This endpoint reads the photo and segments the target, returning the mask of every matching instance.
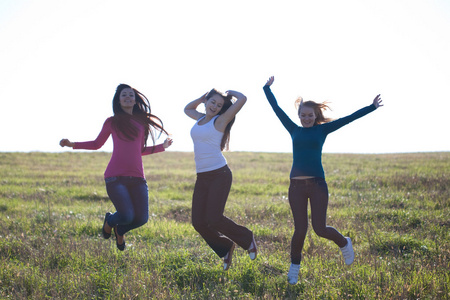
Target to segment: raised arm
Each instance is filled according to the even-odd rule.
[[[374,111],[378,108],[382,106],[383,106],[380,94],[378,94],[374,99],[371,105],[369,105],[361,109],[360,109],[352,114],[325,124],[322,125],[324,126],[326,133],[330,133],[348,124],[353,121],[362,117]]]
[[[227,90],[226,94],[236,98],[236,101],[222,114],[218,117],[215,123],[215,128],[220,131],[224,131],[229,122],[230,122],[241,109],[247,101],[247,97],[243,94],[239,92],[231,90]]]
[[[197,120],[206,114],[204,114],[199,112],[197,109],[198,106],[206,101],[206,97],[207,93],[206,93],[199,98],[190,102],[185,106],[184,110],[185,114],[195,120]]]
[[[272,76],[271,76],[263,88],[264,91],[267,99],[272,108],[279,119],[283,125],[288,131],[290,134],[296,127],[297,129],[298,125],[294,123],[280,107],[279,107],[275,97],[272,92],[270,88],[274,81],[274,77]]]

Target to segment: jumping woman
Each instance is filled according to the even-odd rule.
[[[114,115],[106,120],[101,131],[95,140],[84,142],[72,142],[64,138],[60,142],[61,147],[67,146],[76,149],[96,150],[102,147],[111,134],[113,141],[113,150],[111,158],[104,174],[107,192],[109,197],[116,209],[115,213],[106,212],[102,229],[102,234],[105,239],[109,239],[113,228],[116,239],[116,247],[123,252],[125,245],[124,234],[145,224],[148,220],[148,188],[144,173],[142,156],[164,151],[168,147],[172,144],[172,140],[168,137],[163,144],[155,145],[155,134],[167,133],[160,119],[151,113],[150,104],[147,98],[137,90],[125,84],[120,84],[117,88],[113,100],[113,109]],[[147,146],[147,140],[150,135],[154,146]]]
[[[193,140],[197,177],[194,189],[192,205],[192,223],[194,227],[218,256],[223,258],[224,270],[228,270],[231,264],[235,243],[247,251],[252,260],[256,258],[257,248],[252,231],[243,226],[237,224],[223,214],[232,183],[232,174],[222,153],[223,149],[228,149],[231,128],[235,120],[235,116],[246,102],[246,96],[236,91],[228,91],[223,94],[214,89],[199,98],[187,104],[184,110],[186,115],[197,121],[191,130],[191,136]],[[205,113],[199,112],[197,109],[200,104],[205,104]],[[233,104],[233,98],[237,99]]]
[[[333,121],[323,116],[323,111],[329,108],[326,103],[317,103],[313,101],[303,102],[302,98],[297,99],[298,113],[302,127],[293,122],[278,105],[276,100],[270,88],[274,81],[273,75],[266,83],[263,89],[267,98],[275,113],[292,138],[293,150],[293,163],[290,175],[290,183],[288,197],[294,220],[295,228],[291,243],[291,263],[288,275],[288,283],[297,284],[302,255],[302,251],[307,231],[308,223],[307,207],[309,198],[311,208],[312,226],[317,235],[333,241],[341,250],[346,264],[350,265],[354,259],[354,253],[350,237],[345,237],[334,228],[326,225],[326,216],[328,204],[328,189],[322,164],[322,148],[328,134],[355,120],[364,116],[382,106],[380,95],[376,96],[372,104],[359,110],[348,116]]]

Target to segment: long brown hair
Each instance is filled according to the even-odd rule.
[[[209,100],[213,95],[217,94],[221,96],[223,98],[224,102],[222,107],[218,114],[219,115],[220,115],[226,112],[228,108],[232,106],[233,104],[231,95],[225,95],[215,89],[212,89],[206,96],[206,100]],[[221,142],[221,150],[229,150],[230,132],[233,125],[235,121],[235,115],[227,125],[224,131],[224,133]]]
[[[164,129],[162,120],[151,113],[150,101],[141,93],[137,90],[126,84],[119,84],[113,98],[113,109],[114,115],[112,123],[113,128],[117,131],[120,138],[127,140],[134,140],[138,135],[138,129],[130,120],[132,119],[144,125],[145,132],[144,149],[147,145],[147,140],[150,135],[154,146],[155,144],[155,140],[163,133],[168,134],[166,130]],[[134,91],[136,103],[133,108],[133,114],[131,115],[127,114],[122,108],[120,104],[120,94],[124,88],[130,88]],[[159,132],[158,137],[155,137],[155,132]]]
[[[298,97],[295,102],[295,105],[298,111],[298,114],[300,114],[301,108],[304,106],[309,107],[313,109],[316,116],[315,120],[314,125],[317,125],[329,122],[333,120],[332,118],[325,117],[323,113],[326,110],[331,110],[331,109],[328,105],[327,101],[319,103],[311,100],[304,102],[302,97]]]

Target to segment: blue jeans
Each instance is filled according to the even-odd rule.
[[[143,225],[148,221],[149,216],[148,209],[148,186],[145,178],[125,176],[119,176],[117,177],[113,177],[105,178],[106,188],[109,197],[116,208],[116,212],[110,216],[107,220],[108,225],[112,227],[117,226],[117,233],[122,236],[127,232]]]

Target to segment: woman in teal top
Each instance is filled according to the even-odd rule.
[[[290,173],[289,200],[294,219],[295,229],[291,244],[291,263],[288,275],[288,281],[292,284],[297,283],[301,259],[301,253],[306,235],[308,225],[307,206],[310,199],[313,230],[320,236],[333,241],[340,247],[347,265],[351,264],[355,258],[350,237],[345,237],[334,228],[326,225],[326,215],[328,203],[328,191],[321,159],[323,145],[328,134],[357,119],[375,110],[382,105],[380,95],[376,96],[371,105],[365,107],[346,117],[334,120],[324,117],[323,112],[329,107],[324,103],[318,103],[311,101],[304,102],[300,97],[296,102],[299,106],[298,113],[302,127],[293,122],[279,106],[270,88],[274,81],[273,75],[263,88],[267,98],[275,113],[283,125],[291,135],[293,146],[293,165]]]

